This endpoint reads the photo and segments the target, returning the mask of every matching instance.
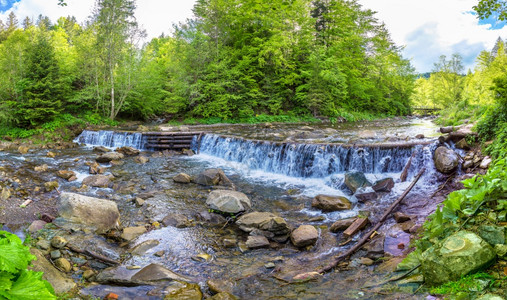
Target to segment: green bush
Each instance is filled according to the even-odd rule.
[[[48,282],[42,279],[43,272],[36,272],[27,269],[30,262],[37,258],[31,254],[28,247],[24,246],[19,238],[15,235],[4,231],[0,231],[0,300],[30,300],[34,299],[43,300],[51,300],[56,298],[53,288]]]

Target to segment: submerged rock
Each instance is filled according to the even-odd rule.
[[[434,163],[437,170],[442,173],[448,174],[454,171],[458,165],[459,161],[458,155],[454,151],[443,146],[439,146],[436,150],[434,154]]]
[[[447,238],[442,242],[430,248],[423,253],[421,259],[421,270],[424,276],[426,283],[430,286],[436,286],[451,281],[455,281],[468,274],[487,267],[495,260],[496,254],[492,247],[486,242],[474,233],[467,231],[460,231]]]
[[[325,212],[339,211],[343,210],[347,210],[351,209],[352,203],[345,197],[339,196],[317,195],[312,202],[312,207],[318,208]]]
[[[319,235],[318,231],[317,230],[314,226],[308,225],[301,225],[295,230],[291,233],[291,240],[294,245],[295,246],[300,248],[308,246],[313,246],[317,242]]]
[[[105,188],[109,187],[111,183],[111,179],[112,175],[107,175],[109,176],[103,175],[93,175],[87,177],[83,179],[82,184],[87,186],[94,187]]]
[[[61,178],[65,179],[69,181],[73,181],[78,179],[77,178],[75,172],[70,170],[60,170],[58,171],[57,172],[57,176]]]
[[[90,197],[72,193],[61,193],[58,205],[58,211],[61,218],[68,222],[73,223],[82,227],[92,228],[100,233],[115,228],[119,223],[120,215],[116,203],[108,200]]]
[[[187,282],[192,280],[188,278],[178,274],[160,265],[156,264],[150,264],[139,271],[131,277],[131,280],[139,282],[151,282],[165,280],[174,280],[183,281]]]
[[[333,223],[330,228],[330,231],[334,233],[341,231],[343,231],[352,225],[357,218],[353,217],[355,218],[350,218],[339,220]]]
[[[248,197],[243,193],[235,191],[225,190],[216,190],[211,192],[208,196],[206,203],[211,209],[216,210],[222,212],[235,214],[241,212],[245,211],[251,208],[251,203]]]
[[[133,255],[143,255],[149,250],[159,245],[161,243],[157,240],[155,240],[151,239],[153,240],[148,240],[141,243],[135,246],[130,252]]]
[[[139,156],[134,159],[135,162],[141,164],[145,164],[149,162],[151,160],[148,157],[144,156]]]
[[[97,146],[93,148],[93,152],[103,153],[107,153],[112,151],[112,150],[103,146]]]
[[[350,190],[354,194],[358,188],[366,186],[371,186],[371,184],[366,178],[364,174],[365,173],[355,171],[353,172],[349,172],[345,174],[345,178],[344,183]]]
[[[360,202],[364,202],[373,201],[377,200],[377,193],[370,187],[363,187],[357,189],[354,195],[357,199]]]
[[[173,213],[171,213],[164,217],[162,224],[165,226],[170,226],[178,228],[185,228],[191,226],[191,224],[187,217],[185,215]]]
[[[247,247],[250,249],[255,249],[269,247],[269,242],[267,238],[263,236],[258,236],[260,235],[256,236],[248,236],[246,243]]]

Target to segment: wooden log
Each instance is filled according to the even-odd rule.
[[[354,253],[362,247],[370,238],[383,224],[388,217],[393,211],[401,202],[412,189],[425,171],[425,168],[422,168],[418,173],[412,182],[402,195],[387,209],[381,218],[376,225],[359,240],[354,246],[344,253],[337,256],[333,259],[331,263],[315,271],[321,273],[327,272],[331,270],[337,266],[340,262],[348,257]]]
[[[455,131],[456,128],[453,126],[449,126],[445,127],[440,127],[440,132],[443,133],[449,133]]]
[[[402,172],[400,176],[400,178],[401,182],[405,182],[407,178],[408,174],[408,171],[411,166],[412,161],[415,156],[417,152],[418,151],[414,151],[409,159]]]
[[[353,236],[358,232],[363,229],[367,225],[369,221],[368,218],[357,218],[343,233],[343,235],[347,238],[349,238]]]
[[[142,134],[146,136],[164,136],[181,135],[198,135],[203,132],[143,132]]]
[[[174,140],[170,139],[169,140],[165,139],[148,139],[148,143],[156,143],[160,144],[169,143],[180,144],[185,143],[183,144],[188,144],[192,142],[192,139],[176,140],[175,138]]]
[[[269,144],[273,144],[281,146],[286,145],[297,145],[306,144],[324,146],[333,146],[345,148],[378,148],[383,149],[406,148],[411,148],[417,146],[422,146],[429,145],[433,143],[433,141],[421,141],[398,143],[390,143],[356,144],[352,144],[330,143],[308,143],[286,142],[273,142],[264,140],[252,139],[248,139],[236,136],[223,135],[219,135],[219,137],[224,138],[229,138],[253,142]]]

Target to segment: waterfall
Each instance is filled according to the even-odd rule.
[[[344,147],[337,145],[302,144],[292,143],[277,143],[265,141],[254,141],[231,137],[224,137],[213,134],[206,134],[202,138],[198,146],[195,140],[192,146],[201,153],[221,158],[230,161],[242,163],[250,169],[286,175],[292,177],[315,178],[322,178],[330,175],[354,170],[366,173],[398,173],[402,171],[415,149],[421,150],[423,146],[393,148],[371,147],[366,148]],[[425,165],[428,155],[423,154],[430,151],[422,151],[414,158],[413,166]]]
[[[81,144],[85,144],[88,146],[102,146],[110,148],[116,148],[125,146],[129,146],[138,149],[143,150],[146,143],[145,138],[142,133],[130,132],[102,131],[94,131],[84,130],[79,136],[74,139],[74,142]]]

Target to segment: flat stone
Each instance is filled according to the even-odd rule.
[[[368,202],[377,200],[378,197],[376,192],[370,187],[363,187],[357,189],[354,195],[358,200],[360,202]]]
[[[122,146],[124,147],[117,148],[115,151],[122,154],[126,156],[136,156],[140,154],[140,152],[139,150],[132,147],[126,146]]]
[[[83,179],[82,184],[88,186],[93,187],[106,188],[110,186],[111,182],[111,175],[105,176],[107,175],[93,175],[87,177]]]
[[[126,239],[124,240],[130,241],[147,232],[146,227],[144,226],[139,226],[135,227],[128,227],[123,229],[123,233],[121,234],[121,238]]]
[[[36,244],[37,247],[43,250],[48,250],[50,247],[51,246],[50,241],[46,240],[39,240]]]
[[[234,287],[234,283],[231,282],[231,281],[219,279],[211,279],[206,282],[211,292],[216,293],[220,293],[224,292],[228,293],[232,293]]]
[[[236,239],[228,238],[224,238],[223,241],[223,246],[227,248],[232,248],[237,246],[237,241]]]
[[[151,160],[148,157],[144,156],[139,156],[134,159],[135,162],[141,164],[145,164],[149,162]]]
[[[134,281],[145,282],[151,282],[163,280],[175,280],[188,282],[190,279],[182,275],[180,275],[160,265],[154,264],[150,264],[139,271],[134,275],[130,278]]]
[[[67,293],[68,292],[76,287],[76,283],[70,278],[58,270],[45,258],[43,253],[39,250],[33,248],[29,251],[38,258],[32,261],[32,265],[30,269],[37,272],[43,272],[42,278],[50,283],[57,294]]]
[[[104,153],[97,157],[96,160],[99,163],[108,163],[112,161],[118,161],[124,158],[124,155],[120,153],[116,152],[107,152],[109,153]]]
[[[240,229],[246,232],[250,232],[256,229],[272,232],[276,235],[285,235],[290,233],[290,229],[286,221],[282,218],[274,214],[266,212],[253,212],[240,216],[236,222]]]
[[[227,186],[233,186],[233,184],[227,177],[223,171],[224,170],[218,169],[207,169],[200,173],[195,180],[196,183],[201,185],[208,186],[218,185]]]
[[[339,196],[317,195],[312,202],[312,207],[318,208],[325,212],[339,211],[343,210],[347,210],[351,209],[352,203],[345,197]]]
[[[411,217],[401,212],[395,212],[394,214],[394,218],[397,223],[403,223],[411,220]]]
[[[155,240],[151,239],[153,240],[148,240],[141,243],[135,246],[130,252],[132,255],[136,255],[140,256],[143,255],[149,250],[159,245],[161,243],[157,240]]]
[[[57,259],[61,257],[61,251],[59,250],[54,250],[50,252],[51,259]]]
[[[489,168],[489,167],[492,162],[492,161],[491,157],[488,156],[484,157],[484,158],[480,164],[480,168],[485,169]]]
[[[103,146],[97,146],[93,148],[93,152],[103,153],[107,153],[112,151],[112,150]]]
[[[246,246],[250,249],[255,249],[269,247],[269,243],[270,244],[267,238],[263,236],[248,236],[246,243]]]
[[[292,242],[296,247],[300,248],[308,246],[313,246],[317,242],[319,235],[318,231],[317,230],[314,226],[308,225],[302,225],[292,232],[290,237]]]
[[[164,218],[161,223],[165,226],[170,226],[178,228],[185,228],[191,226],[191,224],[187,217],[181,214],[171,213],[164,217]]]
[[[206,203],[210,208],[216,210],[227,213],[232,213],[234,214],[245,211],[251,207],[251,203],[249,198],[243,193],[235,191],[225,190],[213,190],[208,196]]]

